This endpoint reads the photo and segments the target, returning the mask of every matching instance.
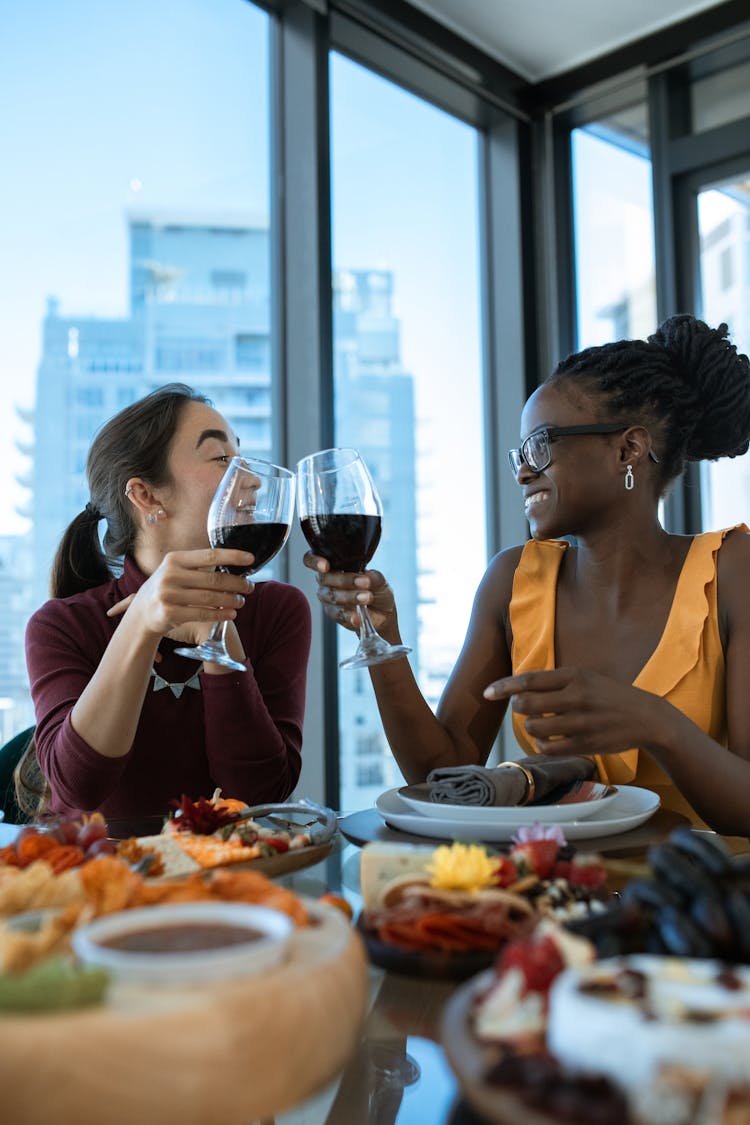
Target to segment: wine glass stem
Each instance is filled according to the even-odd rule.
[[[220,641],[224,646],[225,642],[225,634],[227,622],[221,623],[217,621],[213,623],[210,633],[207,638],[207,642],[215,642]]]
[[[358,604],[356,608],[360,622],[360,630],[359,632],[360,642],[367,641],[374,639],[381,640],[372,623],[367,607]]]

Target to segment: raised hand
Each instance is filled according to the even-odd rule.
[[[396,639],[396,610],[393,592],[383,574],[376,570],[367,570],[360,573],[331,571],[328,560],[307,551],[303,559],[304,565],[314,571],[318,585],[317,596],[327,617],[354,632],[358,631],[359,621],[356,611],[356,604],[368,606],[373,624],[378,632],[388,640]]]
[[[145,630],[159,637],[168,636],[176,640],[194,641],[205,639],[215,621],[233,621],[254,586],[244,575],[231,575],[215,568],[245,565],[254,558],[250,553],[236,550],[208,549],[170,552],[138,591],[109,609],[108,616],[114,617],[126,613],[137,615]]]
[[[534,738],[541,752],[552,755],[601,754],[617,753],[634,748],[646,749],[659,739],[659,732],[666,718],[665,709],[672,709],[670,704],[655,695],[588,669],[565,667],[546,671],[527,672],[496,681],[483,690],[487,700],[510,700],[512,710],[526,717],[524,725],[529,735]]]

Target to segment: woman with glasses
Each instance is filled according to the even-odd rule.
[[[726,324],[715,330],[689,315],[672,316],[647,340],[617,341],[566,357],[527,401],[521,417],[521,445],[508,453],[532,536],[527,544],[503,550],[492,560],[477,592],[465,642],[434,716],[421,694],[405,659],[370,669],[388,741],[408,781],[423,781],[434,768],[484,764],[510,701],[515,737],[528,756],[512,774],[519,787],[517,804],[529,798],[547,766],[569,760],[594,762],[603,781],[644,785],[660,793],[663,804],[724,833],[750,835],[750,595],[750,536],[744,526],[696,535],[666,533],[658,519],[658,505],[688,462],[743,455],[750,439],[750,363],[728,340]],[[323,559],[307,555],[306,564],[316,570],[321,601],[328,616],[349,628],[356,628],[355,602],[368,604],[377,629],[392,643],[400,642],[394,594],[382,574],[332,575]]]

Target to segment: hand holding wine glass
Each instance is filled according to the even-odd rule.
[[[327,560],[334,571],[362,573],[374,554],[380,540],[382,521],[382,504],[366,465],[358,452],[352,449],[329,449],[305,457],[297,464],[298,505],[302,531],[313,552]],[[341,662],[340,667],[365,667],[404,656],[412,650],[405,645],[390,645],[375,630],[366,607],[358,603],[357,612],[360,622],[359,645],[354,656]]]
[[[210,505],[207,522],[208,534],[212,547],[237,549],[252,553],[254,560],[249,566],[228,566],[222,569],[234,574],[254,574],[271,561],[284,545],[289,535],[294,508],[295,477],[288,469],[255,458],[234,457],[229,464]],[[193,647],[184,647],[174,650],[180,655],[219,664],[238,671],[246,671],[245,665],[232,657],[225,646],[226,623],[216,622],[207,640]]]

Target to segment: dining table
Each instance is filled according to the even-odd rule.
[[[299,1016],[311,1021],[339,1019],[339,1026],[354,1027],[353,1045],[344,1064],[326,1084],[301,1101],[288,1095],[294,1084],[294,1050],[277,1060],[287,1087],[274,1116],[250,1120],[237,1116],[239,1125],[528,1125],[523,1109],[506,1117],[501,1111],[479,1112],[485,1101],[463,1074],[456,1076],[445,1048],[453,1027],[447,1019],[467,981],[444,974],[421,971],[415,957],[382,959],[368,946],[367,997],[353,1024],[335,997]],[[331,847],[319,861],[272,876],[275,881],[312,900],[324,895],[341,896],[351,911],[355,927],[362,910],[360,863],[364,844],[379,841],[398,845],[446,843],[444,838],[419,835],[392,828],[374,807],[338,815],[338,832]],[[664,841],[676,826],[687,823],[680,815],[660,808],[648,821],[631,830],[578,842],[578,848],[599,853],[616,874],[614,892],[627,873],[645,862],[649,847]],[[750,853],[750,843],[746,837],[720,837],[730,853]]]
[[[451,1068],[443,1045],[445,1010],[464,981],[425,976],[369,964],[369,1008],[359,1042],[342,1073],[307,1101],[275,1117],[273,1125],[523,1125],[523,1113],[505,1119],[499,1112],[487,1117],[478,1112],[477,1099],[464,1089]],[[361,847],[372,840],[400,843],[429,843],[430,839],[391,829],[372,808],[341,817],[342,837],[338,847],[321,864],[284,876],[279,880],[302,894],[316,896],[328,892],[339,893],[347,900],[356,918],[362,906],[359,878]],[[687,822],[681,815],[660,809],[647,823],[631,831],[586,842],[586,851],[593,850],[625,870],[644,861],[649,847],[665,840],[674,827]],[[734,854],[750,852],[750,843],[746,837],[721,837],[725,845]]]

